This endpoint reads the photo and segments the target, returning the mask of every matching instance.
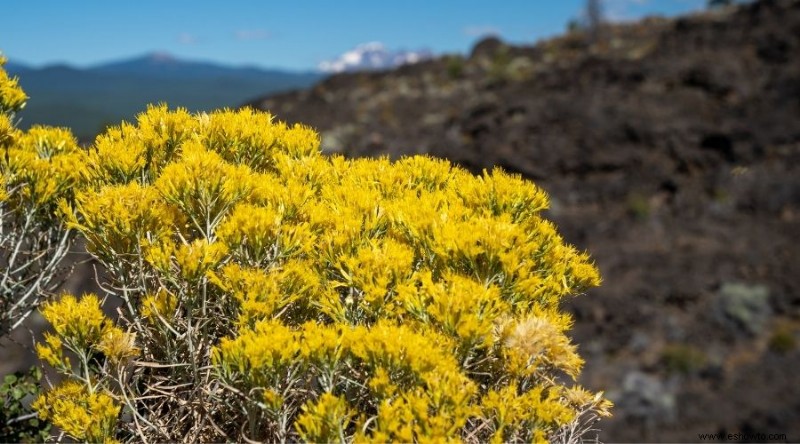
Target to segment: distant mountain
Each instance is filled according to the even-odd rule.
[[[8,72],[18,73],[27,71],[31,69],[29,66],[10,60],[2,67]]]
[[[103,64],[93,67],[91,71],[111,74],[140,75],[144,77],[163,78],[204,79],[223,78],[227,77],[262,80],[266,76],[273,78],[295,78],[299,75],[310,75],[315,78],[319,77],[311,73],[300,73],[275,69],[264,69],[252,66],[232,67],[209,62],[195,61],[189,61],[178,59],[168,53],[160,52],[153,52],[139,57]]]
[[[433,53],[426,49],[415,51],[400,50],[396,51],[389,50],[381,42],[371,42],[359,46],[333,59],[321,62],[318,66],[320,71],[328,73],[335,73],[374,70],[383,70],[392,69],[402,65],[415,63],[433,58]]]
[[[226,107],[233,107],[245,100],[266,90],[272,93],[307,87],[321,79],[324,74],[313,72],[298,72],[250,67],[232,67],[206,62],[181,60],[165,53],[152,53],[134,58],[107,63],[84,69],[61,64],[35,68],[11,61],[4,67],[10,74],[19,76],[20,83],[30,98],[25,108],[19,115],[23,129],[38,124],[69,127],[81,140],[90,140],[108,124],[117,124],[122,120],[131,120],[150,103],[166,103],[171,107],[185,107],[192,111],[205,111]]]

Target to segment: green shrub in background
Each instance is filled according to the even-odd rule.
[[[446,58],[446,71],[448,78],[452,80],[456,80],[462,78],[464,74],[466,62],[463,56],[457,55],[453,55]]]
[[[707,7],[710,8],[719,8],[729,6],[735,3],[734,2],[733,0],[707,0]]]
[[[600,283],[598,272],[585,254],[564,243],[552,224],[539,214],[549,204],[545,193],[526,180],[495,170],[477,177],[444,161],[423,157],[349,160],[320,154],[318,134],[307,128],[276,123],[269,114],[246,110],[194,115],[157,106],[138,116],[137,122],[110,128],[88,150],[66,150],[81,162],[71,162],[68,191],[58,199],[57,217],[86,238],[88,251],[107,269],[106,292],[123,302],[118,321],[103,315],[101,297],[67,295],[44,306],[41,313],[54,328],[37,347],[40,358],[65,376],[64,381],[37,399],[33,408],[72,438],[84,441],[443,441],[492,442],[544,440],[578,442],[610,408],[608,401],[573,384],[583,364],[566,335],[572,320],[558,309],[559,301]]]
[[[31,399],[39,396],[41,389],[39,384],[42,374],[38,368],[34,367],[27,373],[18,372],[14,374],[5,375],[0,386],[0,442],[12,443],[16,442],[35,443],[45,441],[50,435],[50,424],[39,419],[37,414],[31,411],[28,406]]]

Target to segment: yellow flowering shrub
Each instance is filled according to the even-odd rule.
[[[140,441],[332,441],[475,442],[538,441],[566,437],[587,421],[608,414],[610,403],[574,384],[583,363],[566,334],[572,321],[558,309],[560,300],[600,284],[599,274],[587,255],[566,244],[540,212],[548,206],[548,196],[532,183],[498,169],[476,176],[446,161],[426,157],[351,159],[321,154],[319,136],[307,127],[276,122],[271,115],[251,110],[225,110],[195,115],[161,105],[149,107],[136,121],[108,129],[85,151],[76,150],[58,133],[21,135],[0,123],[0,136],[20,147],[38,146],[17,157],[28,175],[38,159],[71,156],[83,163],[74,170],[57,169],[36,178],[26,200],[58,199],[58,216],[86,239],[88,251],[105,267],[104,291],[121,301],[120,319],[113,322],[102,313],[100,299],[90,294],[79,300],[69,294],[41,310],[54,329],[38,347],[39,357],[66,375],[68,380],[39,399],[36,409],[76,439]]]
[[[84,150],[80,148],[71,133],[66,129],[35,126],[26,131],[17,130],[15,113],[23,108],[27,97],[15,78],[10,78],[2,67],[6,59],[0,56],[0,228],[0,329],[0,335],[4,335],[18,327],[44,298],[52,294],[65,276],[62,261],[72,243],[74,236],[66,224],[57,214],[61,202],[70,202],[74,197],[75,189],[82,186],[88,177]]]

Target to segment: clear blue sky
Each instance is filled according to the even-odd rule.
[[[511,42],[528,43],[563,32],[568,20],[580,16],[585,0],[441,1],[431,0],[378,1],[264,0],[259,1],[189,0],[17,0],[0,2],[0,51],[13,60],[38,66],[57,62],[85,66],[162,50],[181,58],[294,69],[313,69],[320,61],[334,57],[361,43],[379,41],[392,49],[430,49],[437,53],[466,53],[482,34],[492,32]],[[605,0],[605,12],[613,20],[627,20],[653,14],[674,15],[702,8],[705,0]]]

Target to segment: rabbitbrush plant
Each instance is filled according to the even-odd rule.
[[[4,336],[21,325],[36,308],[43,298],[57,288],[63,275],[60,265],[67,253],[74,237],[64,221],[53,216],[59,201],[68,201],[72,195],[72,189],[81,179],[83,154],[69,130],[36,126],[25,132],[16,129],[14,123],[16,113],[23,108],[27,97],[14,78],[10,78],[2,68],[6,60],[0,55],[0,177],[0,336]]]
[[[67,274],[62,261],[68,253],[74,237],[65,220],[53,216],[59,202],[68,202],[72,195],[72,187],[80,181],[81,151],[68,130],[35,126],[27,131],[20,131],[15,128],[16,113],[23,108],[27,97],[14,78],[9,77],[2,67],[6,60],[0,55],[0,339],[4,345],[11,332],[17,330],[42,301],[51,296]],[[48,435],[50,426],[31,413],[28,399],[39,394],[39,380],[42,374],[37,367],[28,372],[2,375],[0,389],[0,442],[38,442]]]
[[[477,177],[442,160],[416,156],[393,162],[385,158],[350,160],[320,153],[318,135],[308,127],[279,124],[269,114],[247,110],[195,114],[156,105],[138,116],[136,124],[123,123],[106,131],[83,153],[72,195],[59,199],[58,216],[85,238],[88,250],[105,268],[105,295],[64,296],[41,309],[53,329],[38,346],[38,355],[66,378],[33,404],[42,417],[79,441],[310,441],[314,442],[577,441],[610,406],[601,396],[573,384],[583,362],[566,335],[572,320],[559,310],[559,300],[599,284],[599,274],[586,255],[565,244],[552,224],[539,215],[549,205],[545,193],[530,182],[497,169]],[[118,319],[107,318],[100,306],[107,297],[121,300]]]

